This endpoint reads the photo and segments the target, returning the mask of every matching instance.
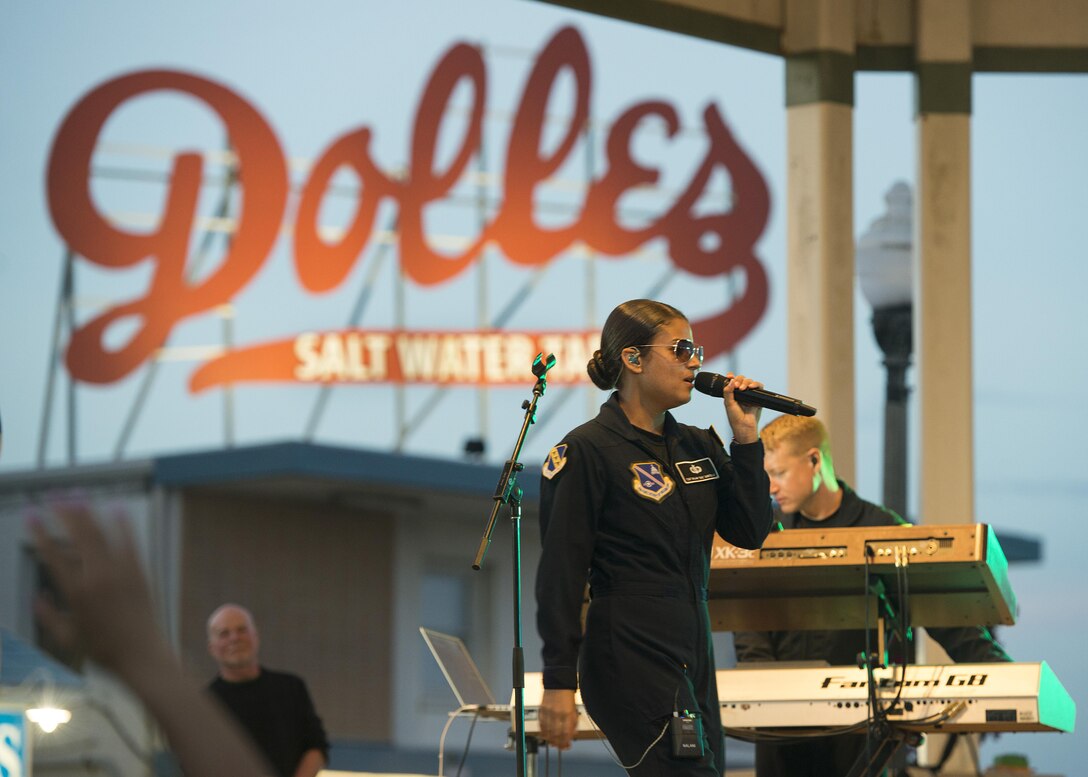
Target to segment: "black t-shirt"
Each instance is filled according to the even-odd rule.
[[[229,682],[217,676],[207,687],[225,706],[241,724],[280,777],[291,777],[305,752],[311,749],[320,749],[327,759],[328,742],[320,719],[317,715],[304,681],[295,675],[262,669],[259,676],[252,681]]]

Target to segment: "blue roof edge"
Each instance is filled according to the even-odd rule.
[[[272,475],[288,475],[362,483],[384,483],[430,490],[472,494],[493,495],[502,470],[501,466],[358,449],[295,441],[286,441],[252,446],[159,456],[153,460],[153,482],[166,486],[181,486],[219,484],[258,479]],[[518,480],[526,499],[537,499],[540,479],[523,475]]]

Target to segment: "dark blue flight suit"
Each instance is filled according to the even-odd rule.
[[[613,393],[596,418],[571,431],[551,452],[543,467],[540,520],[543,546],[536,583],[538,629],[543,640],[544,688],[574,689],[580,681],[584,705],[625,766],[635,764],[663,730],[675,711],[696,713],[702,724],[705,754],[699,759],[674,759],[668,731],[631,773],[640,777],[687,775],[713,777],[724,772],[724,748],[706,595],[710,552],[715,532],[736,546],[758,549],[771,528],[772,515],[761,442],[731,446],[731,459],[715,432],[679,424],[667,413],[663,437],[632,427]],[[580,615],[588,573],[591,599],[583,636]]]

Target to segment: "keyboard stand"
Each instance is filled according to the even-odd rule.
[[[916,732],[897,730],[886,723],[882,724],[878,723],[870,726],[867,736],[871,744],[876,746],[861,752],[846,777],[880,777],[894,757],[904,745],[917,746],[923,737]]]

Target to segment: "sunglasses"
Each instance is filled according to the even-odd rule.
[[[687,339],[679,339],[670,344],[653,344],[634,346],[638,348],[655,347],[663,347],[672,349],[675,357],[679,362],[687,363],[694,355],[700,363],[703,362],[704,352],[704,346],[698,345]]]

